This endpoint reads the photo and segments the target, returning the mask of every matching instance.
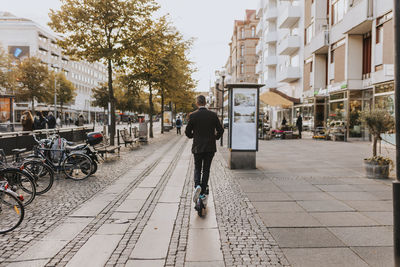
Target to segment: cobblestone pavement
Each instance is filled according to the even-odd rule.
[[[165,266],[289,266],[282,252],[252,205],[233,176],[221,154],[217,153],[213,162],[211,172],[211,187],[212,197],[208,206],[209,212],[205,218],[199,219],[193,209],[192,195],[193,191],[193,160],[190,150],[190,142],[183,136],[176,137],[173,131],[155,139],[152,143],[140,150],[125,152],[121,159],[100,165],[99,173],[94,177],[79,183],[62,179],[58,180],[50,194],[40,198],[28,207],[28,216],[19,230],[1,237],[0,244],[5,250],[0,259],[0,266],[106,266]],[[152,236],[154,240],[144,240],[144,236]],[[197,256],[208,249],[209,254]],[[198,242],[204,249],[199,250]],[[39,246],[46,244],[45,249]]]
[[[171,140],[175,135],[171,133],[167,133],[163,135],[158,135],[146,145],[136,150],[122,149],[120,158],[113,157],[100,165],[96,174],[83,181],[74,181],[67,179],[62,175],[57,176],[52,189],[46,194],[41,196],[37,196],[34,202],[26,207],[24,222],[14,231],[8,234],[0,236],[0,249],[1,247],[0,262],[1,266],[6,265],[6,261],[14,259],[24,252],[34,241],[39,239],[54,229],[64,217],[82,203],[89,199],[98,192],[110,185],[117,178],[129,170],[131,166],[135,165],[142,161],[150,155],[156,152],[160,145]]]
[[[238,183],[232,177],[231,171],[227,169],[226,163],[219,152],[214,159],[211,174],[211,182],[214,193],[217,219],[220,233],[222,249],[226,266],[289,266],[289,265],[282,252],[257,213],[256,210],[241,189]]]

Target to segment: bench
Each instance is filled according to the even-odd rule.
[[[137,143],[138,139],[139,138],[132,138],[128,132],[129,131],[125,128],[126,129],[120,130],[120,134],[122,138],[126,148],[128,144],[132,146],[133,148],[133,145]]]
[[[118,149],[118,158],[120,155],[120,150],[121,146],[119,145],[115,146],[110,145],[110,141],[108,137],[105,134],[103,137],[103,142],[102,142],[92,147],[103,157],[107,158],[107,154],[109,153],[114,154]]]

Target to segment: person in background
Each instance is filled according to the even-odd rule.
[[[302,118],[300,113],[298,113],[298,117],[296,123],[297,128],[298,128],[299,136],[300,140],[302,137],[302,127],[303,123],[302,122]]]
[[[56,126],[56,121],[55,117],[54,117],[52,112],[49,112],[47,117],[47,121],[48,129],[54,129]]]
[[[287,121],[285,117],[284,116],[281,124],[282,126],[286,126]]]
[[[21,122],[23,129],[23,131],[32,131],[33,129],[34,120],[32,115],[30,111],[26,111],[23,114],[22,118],[21,116]]]
[[[181,133],[182,121],[180,117],[178,117],[176,121],[177,134],[181,135]]]
[[[46,119],[40,111],[36,112],[36,115],[34,119],[34,130],[38,130],[45,129],[46,127],[46,123],[47,123]]]
[[[60,117],[57,117],[56,122],[57,126],[60,127],[61,127],[61,123],[62,121]]]
[[[78,124],[77,126],[83,126],[84,125],[84,121],[85,121],[83,116],[81,113],[78,118],[78,122],[77,120]]]

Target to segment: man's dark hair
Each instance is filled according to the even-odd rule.
[[[205,96],[201,95],[197,96],[196,100],[198,105],[203,106],[207,105],[206,104],[206,100]]]

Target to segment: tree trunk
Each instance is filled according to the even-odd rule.
[[[149,104],[150,108],[149,115],[150,122],[149,133],[149,137],[151,138],[155,137],[153,135],[153,123],[152,119],[153,115],[153,109],[152,92],[152,84],[150,80],[149,83]]]
[[[116,123],[115,122],[115,102],[113,89],[112,72],[112,63],[111,59],[108,59],[108,83],[109,97],[109,101],[111,105],[111,110],[108,112],[111,112],[111,123],[109,131],[110,131],[110,144],[113,145],[114,145]]]
[[[379,137],[375,136],[373,138],[373,157],[376,157],[377,155],[377,144],[378,138]]]
[[[161,134],[165,133],[164,132],[164,120],[163,122],[164,114],[164,90],[161,90]]]

